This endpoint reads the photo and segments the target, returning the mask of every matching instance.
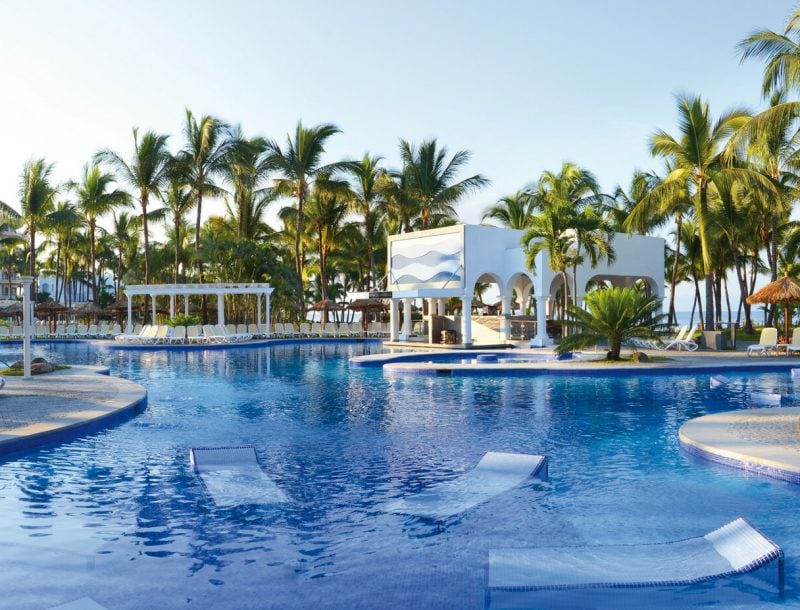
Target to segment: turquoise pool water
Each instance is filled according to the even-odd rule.
[[[150,393],[146,412],[117,426],[61,444],[5,458],[0,464],[1,607],[44,608],[88,596],[108,608],[481,608],[486,604],[485,573],[489,548],[656,542],[700,535],[742,515],[785,548],[788,586],[783,600],[746,578],[680,589],[596,596],[591,604],[602,607],[680,607],[710,605],[746,608],[798,604],[800,533],[795,523],[800,503],[800,487],[692,458],[680,450],[676,431],[688,418],[744,406],[748,389],[779,390],[787,396],[784,404],[800,406],[788,373],[730,374],[732,385],[712,392],[707,375],[626,377],[385,377],[380,369],[350,369],[348,358],[381,349],[373,344],[329,343],[218,351],[100,351],[85,343],[36,348],[66,362],[109,365],[113,373],[144,384]],[[535,480],[441,524],[379,511],[380,504],[469,470],[487,450],[547,454],[551,480]],[[188,464],[190,446],[254,444],[267,471],[292,500],[286,505],[215,508]],[[576,605],[576,598],[567,593],[539,601],[547,607]]]

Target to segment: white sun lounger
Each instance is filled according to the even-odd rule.
[[[545,479],[547,475],[547,460],[545,456],[510,453],[487,452],[474,469],[452,480],[435,485],[416,494],[388,502],[382,507],[382,511],[436,519],[443,519],[463,512],[519,485],[532,476],[538,475]]]
[[[704,536],[659,544],[573,547],[512,548],[489,550],[488,592],[498,591],[515,592],[519,591],[683,586],[710,581],[753,571],[774,561],[778,561],[778,589],[783,592],[783,551],[741,517]]]
[[[254,446],[245,446],[197,448],[190,449],[190,460],[195,471],[200,477],[206,490],[217,506],[233,506],[249,504],[267,504],[289,502],[288,496],[262,471]]]
[[[727,377],[723,375],[711,375],[709,382],[710,388],[718,388],[729,384],[731,380]]]
[[[761,332],[759,342],[747,347],[747,353],[748,357],[756,353],[766,356],[771,353],[777,355],[778,332],[776,327],[764,327]]]

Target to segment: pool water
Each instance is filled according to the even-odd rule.
[[[778,390],[787,396],[784,405],[800,405],[788,373],[730,376],[730,386],[710,391],[707,376],[577,377],[385,377],[380,369],[348,367],[348,358],[381,350],[376,344],[328,343],[210,351],[103,351],[85,343],[36,347],[42,353],[65,362],[108,365],[113,373],[146,385],[149,395],[146,412],[121,424],[72,441],[9,457],[0,463],[0,569],[1,607],[44,608],[88,596],[108,608],[482,608],[487,602],[485,582],[489,548],[656,542],[698,536],[742,515],[784,548],[786,555],[786,595],[783,601],[749,577],[666,591],[620,592],[591,600],[600,607],[652,607],[797,605],[800,573],[800,532],[795,523],[800,505],[800,487],[693,458],[679,449],[677,430],[688,419],[707,413],[745,407],[749,389]],[[533,480],[443,524],[379,511],[381,503],[455,476],[474,465],[488,449],[548,455],[550,481]],[[266,471],[291,500],[288,504],[215,508],[189,465],[189,447],[254,444]],[[579,602],[569,592],[518,604],[571,607]]]

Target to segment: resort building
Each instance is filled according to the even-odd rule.
[[[443,338],[451,337],[461,345],[504,343],[511,338],[512,302],[516,299],[523,311],[530,298],[534,299],[532,345],[543,346],[553,343],[545,322],[553,309],[556,295],[564,282],[562,275],[553,271],[547,252],[540,252],[535,260],[535,272],[528,268],[520,241],[524,231],[480,225],[455,225],[449,227],[390,236],[388,242],[388,268],[387,297],[391,298],[391,341],[409,340],[412,332],[412,303],[420,298],[426,301],[428,343],[441,343]],[[652,295],[664,298],[664,239],[650,236],[615,234],[612,242],[616,257],[612,263],[602,260],[593,267],[587,263],[580,264],[575,271],[577,302],[581,303],[586,290],[594,283],[604,282],[616,286],[630,286],[641,279]],[[496,286],[502,300],[500,327],[494,330],[476,322],[472,315],[474,290],[477,283],[490,283]],[[445,302],[451,298],[461,299],[461,316],[445,316]],[[573,280],[571,268],[568,272],[570,284]]]

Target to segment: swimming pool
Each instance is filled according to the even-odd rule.
[[[4,543],[0,573],[4,602],[15,608],[43,608],[87,596],[110,608],[479,608],[484,606],[487,550],[498,547],[660,542],[700,535],[742,515],[784,547],[787,559],[787,596],[783,601],[742,579],[647,594],[647,605],[669,607],[717,603],[723,606],[797,605],[800,539],[794,520],[800,505],[800,487],[696,459],[679,450],[677,429],[691,417],[744,406],[747,387],[795,393],[788,373],[730,373],[736,387],[710,392],[707,375],[622,377],[390,377],[378,369],[350,369],[348,358],[381,349],[377,345],[328,342],[220,351],[99,351],[88,343],[36,347],[66,362],[110,365],[111,372],[144,384],[149,392],[147,411],[128,422],[73,441],[6,458],[0,465],[0,535]],[[378,505],[471,468],[487,450],[539,453],[549,456],[550,482],[535,480],[442,524],[381,512]],[[267,470],[292,501],[285,505],[215,508],[189,466],[189,447],[254,443]],[[784,404],[800,405],[792,395]],[[558,601],[570,606],[569,593]]]

